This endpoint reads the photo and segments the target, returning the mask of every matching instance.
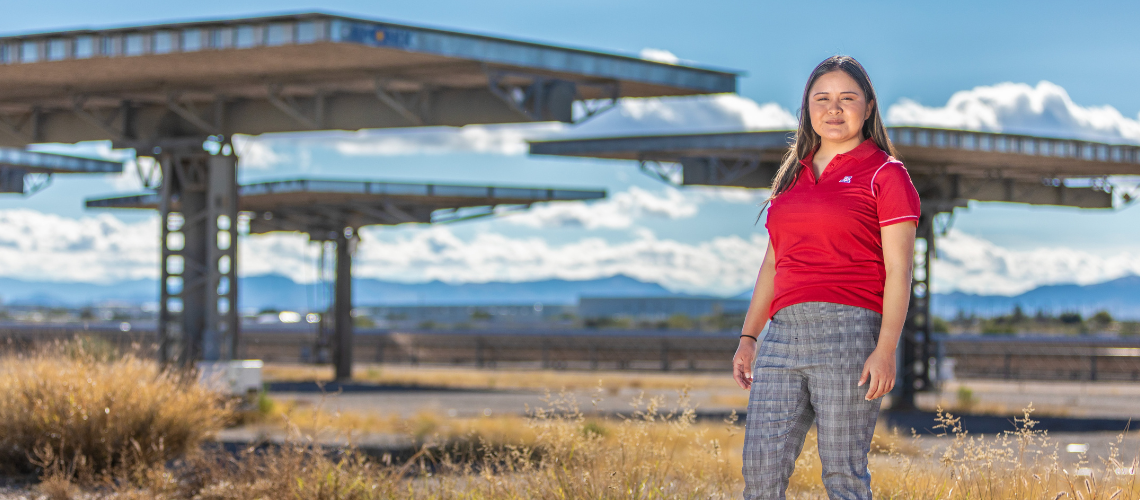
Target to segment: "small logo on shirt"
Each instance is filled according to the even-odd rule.
[[[851,183],[852,179],[852,176],[845,176],[838,182],[843,183]]]

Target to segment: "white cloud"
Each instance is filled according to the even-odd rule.
[[[267,169],[290,160],[289,156],[273,149],[273,140],[238,134],[232,137],[233,148],[237,153],[240,163],[240,167],[255,169]]]
[[[1004,83],[956,92],[943,107],[927,107],[906,98],[888,108],[886,119],[890,125],[914,125],[966,129],[984,131],[1018,133],[1098,141],[1140,143],[1140,120],[1126,117],[1111,106],[1083,106],[1076,104],[1062,87],[1046,81],[1042,81],[1035,87],[1022,83]]]
[[[748,288],[756,276],[767,242],[763,235],[719,237],[691,244],[659,238],[646,229],[633,227],[629,241],[612,241],[591,237],[557,246],[536,236],[511,237],[488,231],[466,239],[455,235],[448,226],[435,226],[381,236],[380,229],[367,229],[354,259],[355,276],[404,281],[442,280],[449,282],[526,281],[550,278],[587,279],[624,274],[663,285],[674,290],[693,293],[732,294]],[[75,219],[25,209],[0,210],[0,276],[36,281],[70,281],[104,283],[158,276],[158,217],[127,224],[106,213]],[[939,256],[934,265],[935,290],[942,293],[955,290],[983,294],[1017,294],[1041,285],[1064,283],[1097,283],[1140,272],[1140,253],[1126,252],[1104,256],[1058,246],[1014,251],[953,229],[938,241]],[[279,273],[303,283],[315,282],[320,247],[300,234],[274,233],[243,238],[239,247],[240,274],[244,276]],[[644,216],[683,218],[697,208],[692,200],[679,198],[676,190],[660,195],[632,190],[622,194],[621,203]],[[598,213],[580,215],[580,224],[606,228]],[[557,222],[570,218],[544,217]]]
[[[158,218],[154,217],[142,222],[127,224],[108,214],[73,219],[26,209],[0,210],[0,276],[36,281],[108,282],[144,278],[156,278],[158,274]]]
[[[582,124],[565,130],[565,135],[578,137],[587,136],[668,134],[784,129],[794,128],[797,124],[795,116],[775,103],[760,104],[748,98],[733,93],[681,97],[623,99],[616,108],[605,112]]]
[[[459,238],[447,226],[434,226],[403,234],[394,239],[378,239],[372,229],[363,230],[363,239],[354,256],[354,276],[406,282],[437,280],[454,283],[497,281],[528,281],[554,278],[581,280],[624,274],[646,281],[656,282],[675,291],[716,294],[738,293],[751,285],[762,261],[767,241],[762,235],[754,235],[748,240],[733,235],[692,244],[656,238],[650,231],[637,230],[632,241],[613,243],[600,238],[587,238],[564,245],[553,245],[537,237],[514,238],[495,233],[483,233],[468,239]],[[283,274],[298,282],[310,283],[316,280],[316,264],[319,246],[310,243],[300,234],[275,233],[249,238],[241,249],[241,275],[255,275],[273,273]]]
[[[1140,275],[1140,253],[1125,252],[1105,257],[1063,247],[1043,248],[1028,250],[1011,250],[997,246],[990,242],[952,229],[947,235],[937,240],[939,257],[934,263],[935,290],[939,292],[959,291],[982,294],[1014,295],[1042,285],[1068,283],[1089,284],[1107,281],[1131,274]]]
[[[383,156],[464,153],[485,153],[505,155],[524,155],[527,151],[527,140],[548,136],[564,128],[560,123],[539,123],[535,124],[491,125],[472,125],[461,127],[426,127],[385,130],[365,130],[338,136],[333,145],[339,153],[352,156],[364,155]]]
[[[667,50],[651,48],[643,48],[639,54],[639,58],[647,60],[672,64],[677,64],[681,60],[674,54]]]
[[[627,191],[618,193],[607,199],[591,202],[564,202],[535,205],[528,211],[507,216],[503,219],[515,224],[538,228],[571,227],[622,229],[631,227],[636,219],[647,217],[674,219],[690,218],[698,213],[698,207],[696,201],[674,188],[666,188],[661,196],[637,187],[632,187]]]
[[[406,281],[442,280],[449,282],[522,281],[552,278],[578,280],[625,274],[642,280],[656,282],[674,290],[695,293],[737,293],[750,285],[762,261],[767,242],[763,235],[754,235],[748,240],[736,236],[720,237],[694,244],[658,239],[649,231],[637,230],[632,241],[614,243],[598,238],[587,238],[557,247],[539,238],[512,238],[493,233],[484,233],[467,240],[457,237],[446,226],[436,226],[402,236],[394,241],[371,239],[367,233],[354,262],[357,276]]]
[[[502,213],[504,220],[519,225],[537,228],[569,227],[623,229],[633,226],[636,220],[643,218],[653,218],[677,220],[694,217],[698,212],[701,204],[711,201],[738,204],[759,204],[768,193],[764,190],[705,187],[688,187],[681,189],[666,187],[660,195],[634,186],[626,191],[615,194],[604,200],[548,203],[535,205],[525,212],[515,213],[507,211]]]
[[[308,240],[307,236],[297,233],[270,233],[262,235],[252,235],[241,239],[238,248],[239,276],[252,276],[268,274],[280,274],[288,276],[298,283],[312,283],[318,280],[318,266],[320,251],[320,244]]]

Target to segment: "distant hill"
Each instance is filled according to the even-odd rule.
[[[582,296],[644,297],[667,296],[681,296],[655,283],[644,282],[624,275],[618,275],[607,278],[573,281],[556,279],[527,282],[501,282],[450,284],[439,281],[409,284],[369,279],[353,279],[355,304],[359,306],[382,305],[493,305],[542,303],[552,305],[573,305]],[[106,284],[55,282],[33,282],[0,278],[0,300],[9,305],[35,305],[61,307],[72,307],[111,302],[138,304],[157,303],[158,284],[156,280],[137,280]],[[264,275],[239,279],[239,306],[244,310],[269,308],[295,310],[314,310],[326,307],[332,291],[315,284],[299,284],[282,275]]]
[[[1108,310],[1115,318],[1140,319],[1140,276],[1133,275],[1106,282],[1088,285],[1067,284],[1042,286],[1015,296],[979,295],[957,292],[933,295],[934,314],[946,318],[953,318],[960,310],[966,314],[976,313],[980,316],[992,316],[1008,313],[1018,304],[1028,315],[1040,310],[1054,314],[1065,312],[1079,312],[1086,316],[1101,310]]]
[[[369,279],[353,279],[354,302],[359,306],[384,305],[493,305],[541,303],[551,305],[574,305],[580,296],[672,296],[676,294],[655,283],[645,282],[623,275],[591,280],[572,281],[556,279],[526,282],[499,282],[450,284],[439,281],[409,284]],[[266,275],[241,279],[239,286],[239,303],[243,309],[263,309],[268,307],[307,310],[316,309],[327,303],[329,292],[321,290],[319,286],[294,284],[289,278],[277,275]]]
[[[355,301],[358,306],[387,305],[496,305],[541,303],[549,305],[573,305],[581,296],[602,297],[646,297],[689,296],[672,292],[658,284],[621,275],[606,278],[576,281],[554,279],[528,282],[501,282],[450,284],[439,281],[423,283],[400,283],[369,279],[353,280]],[[934,295],[933,306],[936,315],[950,319],[960,311],[986,316],[1006,314],[1019,304],[1028,315],[1040,310],[1052,313],[1078,311],[1087,316],[1101,309],[1107,310],[1117,318],[1140,319],[1140,276],[1129,276],[1108,282],[1090,285],[1057,285],[1043,286],[1016,296],[980,295],[957,292]],[[142,304],[157,302],[157,282],[153,280],[135,280],[106,284],[55,282],[33,282],[0,277],[0,299],[4,304],[73,307],[111,302]],[[242,278],[239,283],[239,305],[244,310],[260,310],[268,308],[295,310],[316,310],[326,307],[331,291],[314,284],[299,284],[279,274]],[[752,291],[747,291],[732,298],[749,298]]]
[[[100,284],[69,282],[34,282],[0,277],[0,299],[4,304],[17,305],[34,305],[56,307],[72,307],[97,303],[118,302],[129,304],[157,303],[158,286],[157,281],[144,279],[124,281],[107,284]]]

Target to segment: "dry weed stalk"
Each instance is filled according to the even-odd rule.
[[[1123,440],[1122,433],[1108,456],[1102,458],[1104,467],[1099,470],[1091,468],[1087,457],[1082,455],[1075,469],[1069,470],[1062,466],[1058,450],[1058,443],[1049,438],[1047,432],[1036,428],[1038,422],[1032,419],[1033,408],[1031,404],[1021,416],[1014,419],[1015,429],[992,436],[973,436],[963,427],[961,419],[938,408],[935,429],[941,432],[939,436],[949,440],[948,444],[932,447],[929,452],[918,456],[890,453],[872,465],[873,483],[877,498],[902,499],[994,500],[1027,499],[1134,500],[1140,498],[1140,485],[1136,481],[1136,465],[1140,455],[1132,459],[1130,470],[1121,459],[1119,445]]]

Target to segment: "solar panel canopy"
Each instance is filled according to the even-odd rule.
[[[1070,206],[1086,208],[1111,208],[1113,204],[1111,187],[1103,177],[1115,175],[1140,175],[1140,146],[1012,134],[916,127],[890,127],[887,131],[928,207],[936,211],[947,211],[970,200]],[[747,132],[595,138],[531,142],[530,154],[641,161],[646,169],[685,185],[706,185],[768,188],[794,136],[790,131]],[[671,171],[661,164],[671,164],[679,167]]]
[[[30,143],[112,140],[122,147],[147,145],[160,138],[304,131],[559,120],[574,121],[573,102],[586,100],[735,92],[736,72],[657,62],[621,55],[335,15],[306,14],[0,36],[0,145],[21,146]]]
[[[28,174],[56,175],[65,174],[121,173],[123,169],[122,163],[118,162],[55,154],[29,151],[13,148],[0,148],[0,193],[25,193]]]
[[[278,231],[307,232],[313,240],[334,240],[337,233],[347,227],[359,228],[363,226],[449,222],[494,214],[496,207],[526,207],[538,202],[602,199],[606,191],[549,188],[372,182],[306,179],[247,184],[239,188],[238,210],[249,213],[249,232],[257,234]],[[86,202],[87,208],[113,208],[158,209],[160,196],[157,192],[137,195],[92,199]],[[179,209],[179,203],[175,201],[173,209]]]

